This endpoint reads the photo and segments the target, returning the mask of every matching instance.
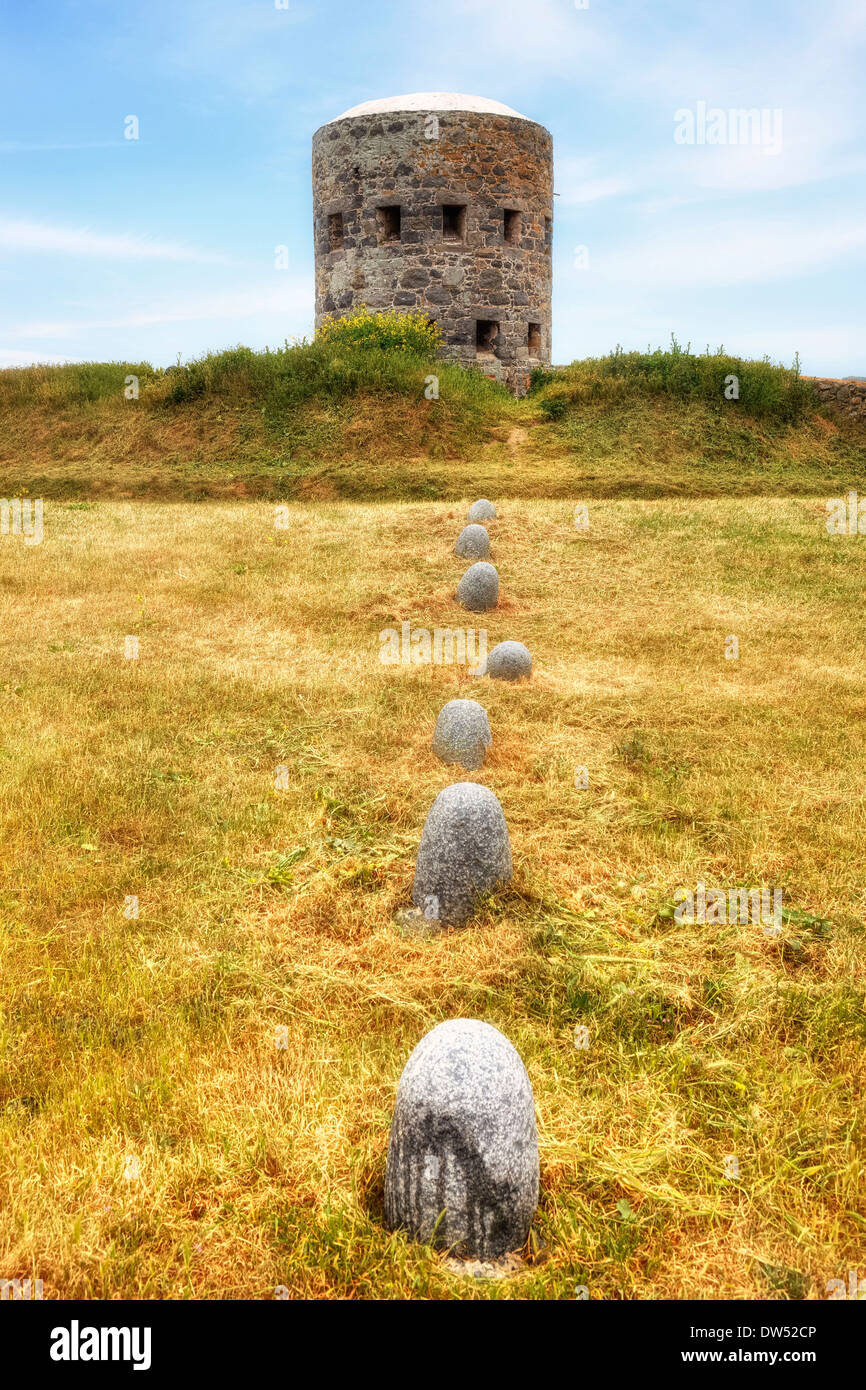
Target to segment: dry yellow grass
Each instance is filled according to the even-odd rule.
[[[537,658],[532,683],[517,688],[470,680],[460,667],[382,667],[377,633],[404,620],[429,628],[472,624],[451,598],[463,566],[450,553],[469,499],[449,503],[292,505],[285,532],[266,503],[46,505],[44,544],[0,540],[2,759],[0,1277],[42,1277],[46,1297],[271,1298],[281,1285],[294,1297],[571,1298],[582,1283],[594,1298],[825,1297],[826,1282],[864,1264],[863,1109],[866,721],[862,538],[828,538],[816,501],[597,502],[581,535],[566,502],[509,501],[491,530],[503,601],[486,622],[490,642],[518,637]],[[435,1022],[462,1014],[492,1021],[522,1052],[536,1093],[543,1194],[536,1226],[550,1256],[516,1279],[481,1286],[459,1282],[434,1254],[382,1229],[381,1202],[387,1135],[397,1078],[414,1044]],[[392,918],[408,901],[417,839],[434,795],[459,774],[435,761],[429,745],[438,708],[456,694],[478,696],[488,709],[495,743],[479,779],[496,791],[510,826],[516,879],[465,931],[422,941],[401,937]],[[782,887],[792,914],[777,941],[752,926],[691,927],[671,921],[673,893],[697,883]],[[727,635],[740,638],[740,660],[724,659]],[[124,659],[125,636],[139,637],[139,660]],[[576,767],[588,767],[589,790],[574,788]],[[589,1028],[588,1050],[574,1047],[579,1024]],[[129,896],[139,897],[139,919],[123,916]],[[724,1176],[727,1156],[739,1159],[739,1179]]]

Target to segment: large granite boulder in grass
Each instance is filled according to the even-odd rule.
[[[476,770],[483,766],[487,749],[493,742],[487,713],[480,704],[473,700],[459,699],[451,701],[443,707],[438,717],[433,736],[433,752],[445,764],[459,763],[465,770]]]
[[[495,608],[498,601],[499,581],[497,569],[487,561],[478,561],[466,571],[457,588],[456,595],[458,602],[467,609],[473,612],[484,612]]]
[[[515,681],[531,675],[532,669],[532,657],[525,645],[516,641],[506,641],[495,646],[489,654],[486,663],[486,674],[496,679]]]
[[[513,869],[508,830],[500,803],[492,791],[477,783],[461,782],[446,787],[437,797],[426,819],[418,852],[411,900],[430,923],[439,923],[443,926],[462,926],[473,914],[478,897],[511,880]]]
[[[530,1080],[517,1051],[496,1028],[477,1020],[459,1019],[441,1023],[424,1037],[411,1054],[399,1082],[389,1142],[385,1184],[385,1222],[389,1229],[405,1229],[411,1237],[476,1259],[495,1260],[522,1246],[527,1240],[538,1200],[539,1164],[535,1107]]]
[[[454,554],[462,558],[481,560],[489,559],[490,552],[490,540],[486,528],[478,524],[472,524],[465,527],[460,534],[455,545]]]
[[[488,520],[495,519],[497,515],[495,507],[488,499],[479,499],[472,504],[469,510],[468,516],[469,522],[482,522]]]

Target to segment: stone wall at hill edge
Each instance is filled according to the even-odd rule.
[[[804,378],[812,382],[821,403],[846,416],[866,420],[866,380],[852,381],[818,378]]]

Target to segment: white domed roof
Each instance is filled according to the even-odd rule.
[[[460,111],[486,113],[525,119],[520,113],[501,103],[481,97],[455,93],[423,92],[369,101],[349,109],[334,120],[383,113],[392,113],[408,111]]]

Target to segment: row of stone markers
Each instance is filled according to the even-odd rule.
[[[535,1106],[528,1074],[515,1048],[497,1029],[479,1020],[457,1019],[438,1024],[413,1050],[399,1081],[387,1157],[385,1189],[385,1222],[390,1229],[405,1229],[411,1237],[477,1260],[498,1261],[526,1244],[538,1200],[539,1166]],[[513,877],[509,832],[500,803],[492,790],[473,782],[458,782],[442,790],[426,818],[418,853],[412,895],[414,914],[435,929],[465,924],[480,896]],[[478,614],[498,606],[499,574],[490,560],[490,537],[484,524],[497,518],[494,504],[483,498],[470,507],[469,522],[457,539],[454,554],[475,561],[460,580],[455,597],[463,606]],[[453,700],[440,711],[433,737],[433,752],[443,762],[474,771],[481,767],[493,739],[486,710],[475,700]],[[512,681],[531,674],[532,658],[524,644],[510,640],[493,648],[480,675]]]

